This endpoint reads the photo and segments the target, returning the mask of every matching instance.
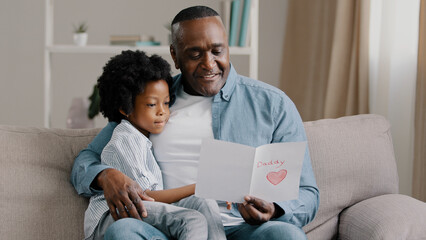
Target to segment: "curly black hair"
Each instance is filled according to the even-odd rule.
[[[109,121],[120,122],[124,117],[119,111],[120,109],[129,115],[133,110],[136,96],[143,92],[146,83],[150,81],[164,80],[167,82],[170,92],[172,85],[171,68],[167,61],[157,55],[153,55],[149,57],[142,51],[137,50],[135,51],[127,50],[113,57],[104,66],[102,75],[97,79],[97,86],[99,90],[100,100],[100,111]],[[172,97],[171,92],[169,97]]]

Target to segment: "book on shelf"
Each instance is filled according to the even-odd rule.
[[[129,46],[156,46],[160,45],[160,41],[155,41],[153,37],[146,36],[142,35],[111,35],[110,38],[110,45]]]
[[[158,41],[137,41],[136,44],[136,46],[158,46],[162,44]]]
[[[114,42],[127,41],[141,41],[142,39],[141,35],[136,35],[137,34],[133,35],[111,35],[110,38],[110,42]]]
[[[240,9],[240,5],[241,1],[239,0],[233,0],[231,3],[230,23],[229,30],[229,46],[236,46],[238,35],[237,37],[238,32],[239,18]]]
[[[240,30],[238,46],[243,47],[247,46],[247,41],[249,30],[248,32],[249,24],[249,20],[251,4],[251,0],[244,0],[241,18]]]
[[[231,0],[223,0],[221,3],[221,16],[223,23],[225,27],[226,32],[229,33],[230,20],[231,12]]]
[[[120,46],[137,46],[135,47],[142,46],[158,46],[162,44],[158,41],[114,41],[109,43],[111,44],[109,45]]]

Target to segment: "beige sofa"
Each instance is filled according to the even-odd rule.
[[[304,228],[310,239],[426,239],[426,204],[410,197],[398,194],[398,179],[389,124],[384,118],[376,115],[359,115],[356,116],[307,122],[305,124],[313,166],[320,191],[320,206],[316,218]],[[78,130],[54,129],[8,126],[0,126],[0,239],[83,239],[83,216],[88,202],[85,198],[78,196],[69,181],[71,168],[75,157],[91,140],[100,129]]]

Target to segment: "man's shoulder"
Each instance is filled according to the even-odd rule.
[[[253,79],[242,75],[238,75],[238,77],[236,80],[236,86],[243,89],[252,91],[256,91],[258,93],[262,93],[262,92],[273,97],[283,98],[287,98],[287,95],[280,89],[276,87],[262,81]]]

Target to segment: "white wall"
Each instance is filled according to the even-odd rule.
[[[29,126],[43,126],[43,60],[44,38],[44,0],[2,0],[0,4],[0,18],[2,35],[0,49],[0,86],[0,108],[3,112],[0,116],[0,124],[9,124]],[[87,21],[89,25],[89,44],[108,44],[110,34],[147,33],[152,34],[155,38],[163,43],[167,43],[167,30],[162,26],[169,22],[179,10],[191,5],[202,4],[207,5],[219,10],[220,1],[170,1],[128,0],[124,1],[104,0],[75,0],[73,1],[55,1],[54,24],[54,43],[59,44],[71,44],[73,24],[83,21]],[[53,54],[52,89],[52,127],[64,127],[69,106],[73,97],[87,97],[101,72],[104,64],[113,55],[105,54]],[[277,86],[280,72],[279,68],[281,59],[282,45],[285,24],[286,1],[272,0],[265,4],[260,0],[259,47],[259,57],[269,61],[260,61],[259,68],[259,79]],[[230,59],[241,74],[248,74],[248,57],[234,57]],[[95,126],[102,126],[106,123],[99,117]],[[170,56],[164,56],[171,62]]]
[[[35,1],[28,0],[22,1],[2,0],[0,3],[0,99],[0,124],[6,124],[29,125],[42,126],[43,120],[43,87],[42,80],[43,58],[43,13],[44,5],[41,0]]]

